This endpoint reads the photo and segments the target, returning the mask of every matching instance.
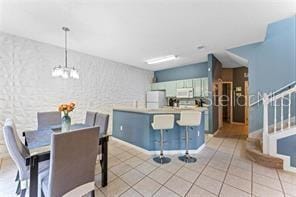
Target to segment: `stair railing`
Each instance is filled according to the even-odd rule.
[[[291,126],[291,108],[292,94],[296,92],[296,86],[293,87],[285,91],[271,97],[267,94],[265,93],[263,97],[263,153],[265,154],[269,154],[269,135],[273,133],[277,133],[278,131],[278,127],[280,131],[284,131],[285,128],[289,129]],[[269,130],[269,107],[270,103],[273,108],[274,113],[273,128],[274,129]],[[289,109],[288,110],[287,127],[284,127],[284,112],[285,108]],[[278,121],[277,112],[277,108],[279,107],[280,109],[280,120]],[[289,102],[288,103],[286,108],[285,105],[285,101]],[[279,122],[280,127],[278,123]]]
[[[269,97],[269,98],[282,92],[287,90],[296,85],[296,81],[292,81],[294,82],[289,83],[275,91],[274,91],[269,94],[266,95]],[[263,97],[261,98],[256,101],[249,104],[250,107],[255,106],[257,104],[258,104],[263,101]]]

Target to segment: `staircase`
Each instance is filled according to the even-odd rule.
[[[294,138],[296,139],[296,125],[295,114],[291,114],[296,112],[296,82],[293,82],[293,84],[284,90],[280,92],[274,93],[270,95],[265,94],[262,100],[263,104],[263,131],[261,135],[256,138],[247,138],[247,144],[246,149],[248,157],[255,162],[261,165],[268,167],[282,169],[289,171],[296,172],[296,166],[291,166],[291,156],[295,156],[296,148],[294,151],[292,148],[296,142],[291,143],[291,148],[289,147],[286,153],[279,153],[278,146],[281,139]],[[293,151],[293,154],[289,154],[289,152]]]
[[[283,169],[283,160],[280,158],[271,156],[262,152],[262,140],[259,138],[248,138],[247,141],[246,150],[248,158],[256,163],[261,164],[259,165],[265,166],[271,168]]]

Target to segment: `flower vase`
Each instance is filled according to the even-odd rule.
[[[67,114],[65,114],[62,118],[62,132],[65,132],[70,131],[71,121],[71,119],[69,115]]]

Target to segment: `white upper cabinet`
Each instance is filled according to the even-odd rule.
[[[201,97],[202,95],[202,81],[199,77],[198,79],[193,79],[193,85],[194,93],[194,97]]]
[[[151,86],[151,90],[154,91],[158,90],[158,83],[152,83]]]
[[[207,77],[205,78],[200,79],[202,80],[202,97],[208,97],[208,90],[209,92],[208,85],[208,78]]]
[[[160,90],[165,90],[166,88],[166,83],[168,82],[161,82],[157,83],[152,83],[151,86],[151,90],[155,91]]]
[[[176,95],[177,84],[176,81],[169,81],[171,82],[166,82],[166,90],[165,88],[166,92],[166,97],[175,97]]]
[[[194,90],[194,97],[207,97],[208,95],[208,79],[207,77],[205,78],[200,78],[183,80],[171,81],[166,82],[152,83],[151,86],[151,90],[165,90],[166,92],[166,97],[175,97],[176,95],[176,89],[185,88],[193,88]]]
[[[189,80],[184,80],[183,84],[184,82],[184,88],[192,88],[193,86],[193,80],[191,79],[187,79]]]
[[[177,81],[176,82],[176,87],[177,89],[184,88],[184,81],[183,80],[179,80]]]
[[[187,79],[189,80],[178,80],[177,83],[177,89],[184,88],[192,88],[193,86],[193,80],[191,79]]]

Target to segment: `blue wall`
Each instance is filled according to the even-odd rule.
[[[189,79],[203,77],[208,77],[208,63],[206,62],[202,63],[200,63],[183,66],[174,68],[166,69],[154,72],[154,76],[156,77],[157,82],[172,81],[176,80]]]
[[[296,150],[296,135],[292,135],[294,136],[291,136],[278,140],[277,145],[278,150],[277,153],[285,155],[290,156],[291,160],[291,166],[296,167]]]
[[[249,76],[249,95],[256,95],[264,92],[269,93],[278,89],[296,80],[295,46],[296,34],[295,30],[296,28],[296,16],[294,16],[268,25],[265,41],[232,49],[229,51],[248,60]],[[250,109],[249,120],[249,128],[250,132],[262,129],[262,107],[260,103]],[[257,100],[256,96],[251,97],[251,102]],[[295,114],[295,107],[293,107],[293,114]]]

